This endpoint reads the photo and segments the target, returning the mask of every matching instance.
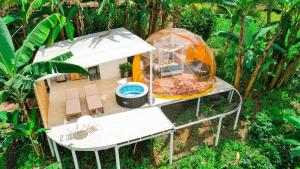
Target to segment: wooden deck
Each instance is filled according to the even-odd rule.
[[[88,79],[75,80],[73,81],[69,80],[65,82],[56,83],[56,81],[51,81],[51,87],[49,95],[49,104],[48,123],[48,127],[52,127],[69,123],[75,122],[78,117],[74,116],[75,117],[70,117],[69,121],[66,120],[65,109],[66,109],[65,104],[65,90],[69,88],[73,88],[75,87],[79,89],[80,101],[82,111],[83,115],[88,115],[87,103],[85,97],[84,90],[84,86],[91,84],[96,84],[98,89],[99,94],[104,108],[104,113],[97,112],[95,116],[102,116],[110,114],[122,112],[128,110],[128,109],[122,107],[117,104],[115,100],[115,89],[121,84],[127,82],[127,79],[120,79],[117,78],[113,79],[99,80],[91,81]]]
[[[115,89],[121,84],[123,84],[129,81],[128,79],[122,79],[117,78],[113,79],[109,79],[90,81],[89,79],[85,79],[63,82],[58,83],[52,80],[49,98],[48,127],[53,127],[65,124],[72,123],[76,121],[78,117],[75,116],[70,118],[68,122],[66,119],[65,110],[66,109],[65,104],[65,90],[69,88],[73,88],[75,87],[79,89],[80,101],[83,116],[84,115],[88,115],[88,111],[87,104],[84,92],[84,86],[91,84],[96,84],[98,89],[99,94],[104,108],[104,113],[99,112],[94,115],[98,117],[116,113],[118,113],[130,110],[129,108],[124,108],[118,105],[115,98]],[[211,92],[206,95],[209,95],[225,92],[233,90],[233,86],[219,78],[216,78],[216,83],[215,88]],[[186,100],[180,99],[165,99],[155,98],[154,101],[153,106],[159,106],[177,103]],[[147,104],[142,107],[149,107],[149,104]]]

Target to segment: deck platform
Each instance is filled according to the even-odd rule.
[[[104,108],[104,113],[97,112],[94,116],[98,117],[116,113],[118,113],[130,110],[129,108],[125,108],[118,105],[115,99],[115,89],[120,85],[131,80],[125,79],[114,78],[112,79],[108,79],[91,81],[88,79],[75,80],[73,81],[69,80],[65,82],[58,83],[54,81],[51,82],[51,87],[49,97],[49,102],[48,127],[53,127],[65,124],[76,122],[77,118],[76,116],[72,117],[68,120],[66,119],[65,108],[65,90],[69,88],[79,88],[80,102],[82,111],[82,115],[88,115],[88,108],[84,92],[84,86],[91,84],[96,84],[97,86],[99,95]],[[223,92],[227,92],[233,89],[232,85],[219,78],[216,78],[216,84],[215,88],[205,96]],[[180,99],[166,99],[154,98],[153,106],[161,106],[175,103],[185,101]],[[151,107],[147,104],[142,107]]]

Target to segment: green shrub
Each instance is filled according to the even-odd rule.
[[[244,110],[242,114],[244,117],[244,118],[248,120],[252,117],[253,117],[254,111],[255,111],[254,107],[255,109],[255,104],[256,104],[254,100],[250,98],[248,99],[244,102]]]
[[[199,9],[193,5],[190,5],[185,8],[181,14],[182,15],[179,20],[178,25],[179,23],[179,27],[184,28],[203,37],[204,40],[207,40],[213,31],[214,31],[216,23],[216,16],[217,15],[212,12],[211,8],[205,8]]]
[[[293,168],[293,161],[290,156],[289,153],[290,146],[285,144],[283,144],[282,139],[281,137],[274,137],[270,143],[258,144],[257,147],[260,148],[260,152],[267,157],[268,157],[272,164],[277,168],[283,169],[286,168]]]
[[[258,168],[263,169],[270,169],[275,167],[271,164],[271,163],[268,158],[261,154],[258,150],[253,148],[249,146],[244,142],[231,141],[227,141],[222,144],[220,155],[220,159],[218,164],[218,168],[223,168],[254,169]]]
[[[249,139],[251,142],[263,144],[262,143],[268,142],[268,141],[271,137],[272,136],[274,131],[275,131],[275,128],[273,124],[271,119],[264,113],[260,113],[256,115],[255,120],[256,121],[252,122],[249,128]]]
[[[190,169],[201,168],[212,169],[216,168],[216,153],[213,149],[206,147],[208,146],[202,147],[204,146],[198,146],[193,152],[185,157],[182,158],[173,165],[175,169]]]
[[[250,142],[259,149],[261,153],[267,157],[276,168],[290,168],[293,166],[293,162],[289,155],[289,146],[285,144],[283,144],[282,139],[282,135],[284,127],[283,125],[277,125],[273,124],[277,121],[273,121],[266,113],[260,113],[255,116],[254,122],[252,122],[249,128],[249,133],[248,137]]]

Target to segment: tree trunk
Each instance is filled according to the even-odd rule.
[[[292,22],[291,21],[291,16],[286,13],[282,14],[282,15],[280,19],[280,22],[278,26],[282,28],[280,28],[280,33],[276,39],[275,42],[276,44],[285,49],[286,43],[285,45],[285,40]],[[280,50],[274,49],[272,54],[272,58],[277,62],[275,63],[280,63],[285,54],[283,54]],[[281,69],[279,64],[275,65],[270,66],[269,70],[272,72],[275,72],[280,73],[280,69]],[[274,82],[274,78],[270,78],[271,83],[269,85],[272,89],[272,85]],[[275,76],[276,78],[276,75]]]
[[[152,2],[147,2],[149,3],[149,7],[147,7],[151,10],[150,11],[149,26],[148,35],[150,35],[152,31],[154,24],[153,26],[154,19],[155,5],[155,0],[150,1]]]
[[[26,27],[24,23],[21,27],[22,27],[22,30],[23,38],[26,39],[26,35],[27,37],[26,32]]]
[[[268,43],[265,50],[264,51],[262,55],[262,56],[258,62],[256,67],[252,74],[251,75],[245,91],[244,96],[246,98],[248,98],[254,83],[257,76],[259,72],[261,67],[265,60],[269,52],[272,45],[279,34],[280,32],[280,27],[279,25],[276,29],[276,30],[272,38]]]
[[[152,29],[153,28],[150,34],[154,33],[155,31],[156,33],[157,27],[157,23],[159,19],[161,16],[160,16],[162,9],[162,5],[160,1],[161,0],[157,0],[156,3],[156,7],[154,9],[155,13],[154,18],[153,25]]]
[[[266,27],[269,27],[271,23],[271,18],[272,10],[273,0],[268,0],[267,3],[267,16]],[[262,81],[265,85],[268,79],[268,73],[266,73],[262,75]],[[270,39],[270,31],[268,31],[266,35],[266,41],[269,41]],[[267,68],[266,72],[268,72],[270,68]]]
[[[34,143],[32,136],[29,136],[29,138],[31,142],[31,144],[37,156],[40,156],[44,154],[43,151],[42,146],[39,144]]]
[[[275,73],[275,75],[272,79],[270,86],[270,88],[273,88],[276,84],[277,81],[282,73],[282,72],[284,65],[285,61],[284,56],[282,56],[278,64],[277,65]]]
[[[169,14],[168,10],[164,11],[165,10],[162,10],[162,14],[161,21],[160,29],[164,29],[166,25],[167,19],[169,15]]]
[[[158,19],[160,18],[159,15],[161,11],[161,4],[160,0],[153,0],[153,4],[151,5],[153,5],[151,10],[152,16],[152,20],[150,20],[149,25],[149,30],[148,35],[150,35],[155,32],[156,32],[157,24]]]
[[[23,117],[25,118],[27,123],[29,124],[30,120],[30,118],[26,107],[25,102],[20,100],[20,102],[18,104],[22,112]],[[25,119],[21,119],[22,123],[24,120]]]
[[[267,17],[266,26],[269,27],[271,23],[271,18],[272,10],[273,0],[268,0],[267,5]],[[270,39],[270,32],[268,31],[266,35],[266,41],[269,41]]]
[[[178,21],[179,15],[178,17],[179,10],[177,5],[174,6],[174,12],[175,10],[173,18],[173,27],[177,27],[178,25]]]
[[[270,87],[272,88],[276,86],[276,84],[280,78],[283,73],[283,71],[284,65],[288,57],[289,53],[289,52],[295,41],[297,37],[297,32],[299,31],[300,27],[300,22],[297,21],[293,24],[291,24],[290,32],[291,32],[288,36],[288,43],[287,43],[285,52],[282,56],[278,65],[277,66],[276,70],[275,75],[272,80]]]
[[[240,81],[242,76],[242,69],[243,53],[243,48],[244,32],[244,26],[245,16],[241,16],[240,19],[240,34],[239,41],[238,54],[236,70],[235,82],[234,84],[235,88],[237,88],[238,89],[240,85]]]
[[[224,50],[222,57],[224,59],[229,46],[230,41],[232,34],[234,30],[234,28],[236,24],[237,23],[232,23],[230,29],[229,33],[228,38],[225,45]]]
[[[124,24],[126,28],[128,25],[128,23],[130,15],[128,13],[128,1],[125,1],[125,13]]]
[[[300,57],[300,53],[298,56],[293,59],[293,60],[289,65],[287,69],[283,74],[278,81],[277,85],[275,86],[278,88],[282,86],[282,85],[287,83],[287,82],[290,78],[295,72],[297,68],[299,65]]]
[[[84,24],[83,15],[81,10],[80,9],[77,13],[76,24],[77,28],[77,32],[78,36],[84,35]]]

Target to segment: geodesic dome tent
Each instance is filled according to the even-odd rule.
[[[162,98],[184,99],[198,97],[207,93],[213,89],[215,82],[215,76],[216,68],[213,53],[201,37],[191,32],[184,29],[174,28],[162,30],[151,35],[146,41],[155,47],[157,49],[153,54],[152,60],[153,84],[153,93],[155,97]],[[133,67],[133,81],[142,82],[148,85],[150,84],[150,53],[145,54],[134,56]]]

